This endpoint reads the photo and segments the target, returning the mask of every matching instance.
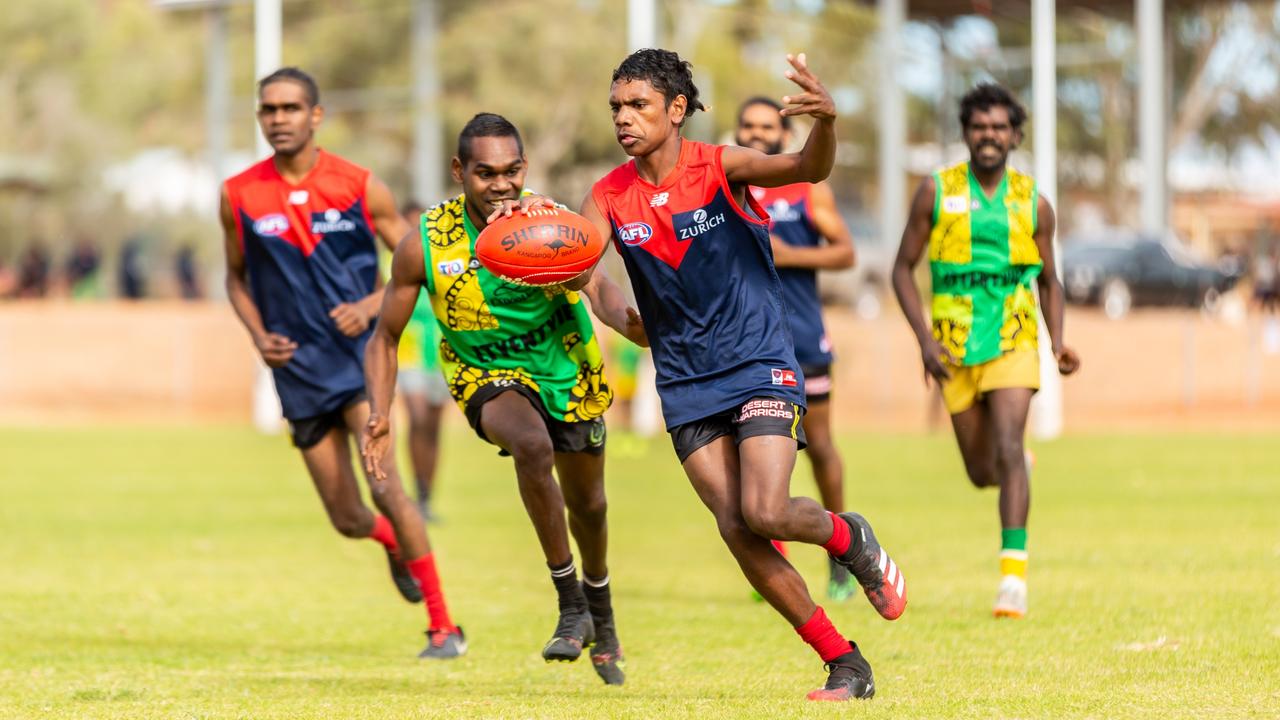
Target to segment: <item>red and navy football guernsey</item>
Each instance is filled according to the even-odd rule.
[[[343,407],[364,389],[363,354],[369,331],[353,339],[340,332],[328,314],[336,305],[359,301],[375,290],[378,267],[373,223],[365,198],[370,171],[321,150],[313,169],[295,186],[282,178],[270,157],[225,182],[246,264],[249,288],[267,331],[285,335],[299,345],[288,364],[272,372],[285,417],[294,420],[323,414]]]
[[[818,366],[831,365],[833,358],[830,344],[826,336],[817,286],[816,270],[804,268],[781,267],[777,269],[786,303],[797,359],[804,366]],[[777,188],[751,188],[752,197],[768,212],[771,221],[770,232],[789,245],[799,247],[819,247],[823,239],[810,218],[810,193],[813,186],[808,183],[797,183]]]
[[[754,397],[769,396],[804,406],[803,379],[795,357],[778,279],[772,260],[765,214],[748,195],[748,203],[756,217],[745,212],[734,200],[720,160],[724,148],[685,139],[676,167],[658,186],[639,177],[633,160],[620,166],[593,186],[594,201],[613,227],[615,245],[623,257],[652,349],[665,422],[668,429],[737,407]]]

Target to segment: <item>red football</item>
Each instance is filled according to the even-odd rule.
[[[564,209],[552,208],[535,208],[526,214],[517,210],[508,218],[500,218],[489,224],[478,236],[475,247],[476,258],[493,274],[512,283],[541,286],[561,283],[575,278],[595,265],[605,251],[605,244],[596,228],[581,215]]]

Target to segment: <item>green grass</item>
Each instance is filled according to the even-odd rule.
[[[748,600],[747,588],[661,438],[640,456],[610,458],[608,479],[615,602],[629,663],[626,687],[604,688],[586,663],[547,666],[537,654],[554,624],[554,594],[506,461],[460,430],[448,434],[438,506],[446,522],[431,529],[453,613],[469,632],[471,655],[452,663],[419,663],[423,612],[397,599],[375,544],[343,540],[329,529],[295,451],[286,442],[239,429],[0,430],[0,717],[234,718],[615,717],[1120,718],[1275,718],[1280,714],[1280,448],[1275,437],[1186,435],[1075,437],[1039,446],[1031,530],[1031,616],[1023,622],[993,621],[988,614],[997,582],[995,495],[970,489],[949,436],[845,437],[850,505],[868,515],[909,578],[910,606],[900,622],[882,622],[861,598],[827,609],[840,628],[862,645],[877,674],[878,696],[854,707],[806,704],[802,695],[825,678],[817,658],[771,610]],[[817,549],[794,547],[793,556],[816,592],[825,587],[825,563]],[[795,486],[811,488],[803,461]]]

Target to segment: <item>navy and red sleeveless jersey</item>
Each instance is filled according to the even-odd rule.
[[[825,333],[815,271],[811,269],[782,267],[777,269],[789,315],[790,326],[794,341],[797,360],[804,366],[830,365],[833,359],[830,344]],[[797,183],[777,188],[751,188],[752,197],[768,212],[771,221],[770,232],[789,245],[800,247],[819,247],[823,241],[810,217],[810,193],[813,186],[808,183]]]
[[[245,258],[249,287],[267,330],[289,337],[299,345],[288,364],[272,371],[285,416],[293,421],[338,410],[364,389],[363,353],[369,332],[353,339],[341,333],[328,314],[336,305],[358,301],[375,290],[378,269],[375,236],[365,197],[370,171],[321,150],[315,166],[298,185],[290,184],[280,175],[270,157],[225,182]]]
[[[620,166],[592,187],[594,201],[613,227],[615,244],[624,260],[652,349],[665,422],[668,429],[737,407],[755,396],[771,396],[804,406],[803,378],[795,358],[778,279],[772,261],[765,214],[748,195],[748,203],[756,217],[746,213],[734,200],[721,163],[723,148],[685,139],[676,167],[660,186],[640,179],[633,160]]]

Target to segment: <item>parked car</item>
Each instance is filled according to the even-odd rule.
[[[1216,309],[1222,294],[1234,286],[1239,278],[1238,271],[1229,271],[1200,261],[1174,238],[1163,239],[1131,233],[1118,232],[1106,235],[1069,239],[1062,244],[1062,271],[1066,295],[1069,302],[1101,305],[1108,318],[1120,318],[1137,305],[1200,307],[1210,311]]]

